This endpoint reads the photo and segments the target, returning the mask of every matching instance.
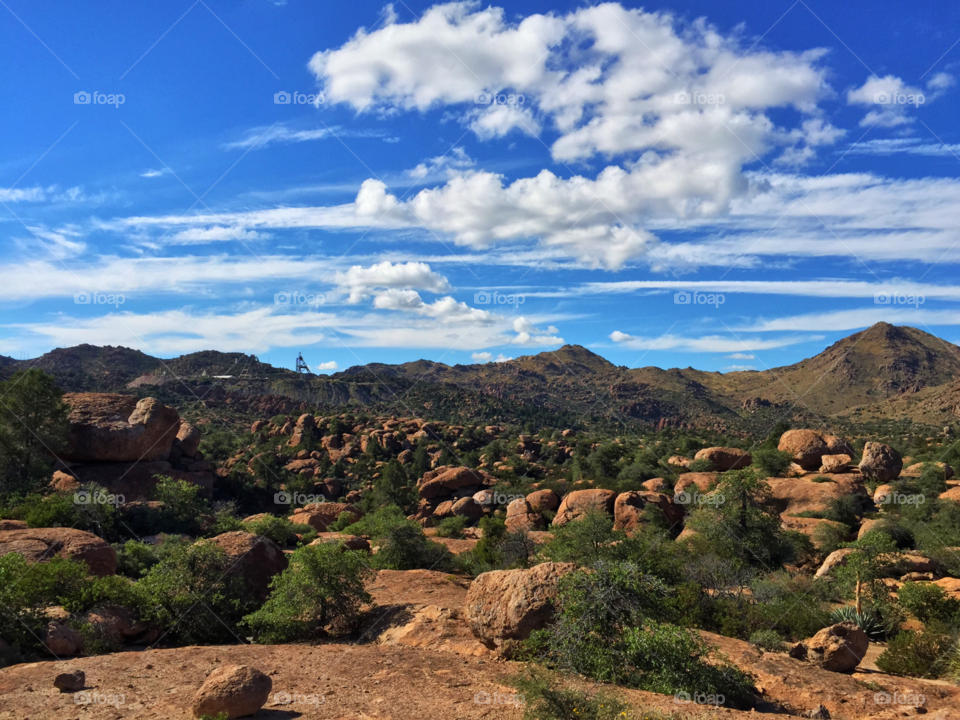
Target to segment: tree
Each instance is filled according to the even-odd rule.
[[[379,477],[374,482],[374,507],[381,507],[387,505],[396,505],[401,508],[408,508],[414,500],[411,490],[408,486],[408,480],[405,470],[396,459],[391,459],[382,469]]]
[[[725,473],[713,493],[700,497],[702,509],[695,511],[686,524],[702,535],[696,540],[707,549],[723,557],[739,559],[743,563],[768,567],[792,553],[792,547],[782,531],[780,516],[770,501],[770,487],[752,468]]]
[[[0,490],[7,492],[28,492],[40,489],[44,480],[50,473],[52,456],[63,449],[68,439],[70,408],[62,402],[62,391],[51,376],[36,368],[25,371],[17,371],[8,381],[0,383]]]
[[[347,631],[353,628],[359,616],[361,605],[372,601],[365,589],[365,583],[373,573],[359,551],[346,551],[337,544],[327,543],[302,547],[294,552],[288,567],[271,581],[271,592],[267,601],[260,609],[244,618],[241,623],[251,628],[259,642],[276,643],[313,639],[326,635],[328,627],[336,631]]]
[[[885,576],[888,569],[899,561],[901,556],[892,537],[884,532],[870,532],[855,542],[848,545],[854,551],[847,555],[845,565],[837,569],[838,576],[853,584],[856,612],[861,614],[863,607],[863,600],[867,596],[874,600],[883,598],[887,592],[880,580]]]

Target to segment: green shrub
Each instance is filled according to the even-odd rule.
[[[814,530],[811,537],[814,544],[818,550],[824,553],[831,553],[840,548],[847,540],[850,534],[850,530],[847,526],[840,527],[830,523],[819,523]]]
[[[550,560],[556,562],[572,562],[582,566],[590,565],[600,560],[616,559],[622,553],[615,544],[623,542],[627,537],[624,531],[613,531],[613,518],[601,509],[591,509],[582,517],[577,520],[552,528],[553,538],[541,547],[541,554]]]
[[[86,582],[90,569],[83,563],[59,557],[55,557],[46,562],[30,565],[20,553],[11,553],[0,557],[0,636],[13,647],[6,660],[18,662],[35,656],[40,648],[39,638],[48,621],[44,612],[50,605],[59,605],[78,595]]]
[[[757,468],[765,475],[771,477],[783,477],[789,469],[793,462],[793,458],[791,454],[774,449],[768,448],[760,448],[752,453],[752,465]]]
[[[898,599],[902,607],[923,623],[938,621],[949,624],[956,624],[960,611],[960,600],[950,597],[940,586],[930,583],[905,582],[898,591]]]
[[[128,541],[122,545],[113,545],[117,555],[117,573],[133,579],[138,580],[173,551],[177,547],[191,544],[190,540],[180,536],[171,536],[169,537],[161,537],[161,542],[155,545],[133,540]]]
[[[566,720],[573,718],[592,720],[621,720],[635,717],[630,710],[630,706],[613,696],[603,691],[590,694],[578,689],[564,687],[551,675],[541,668],[533,667],[508,680],[519,692],[519,697],[513,699],[524,706],[524,720]],[[646,720],[668,720],[665,715],[645,713],[641,716]]]
[[[437,527],[436,532],[438,537],[447,538],[462,538],[464,534],[463,532],[467,523],[467,518],[463,516],[452,516],[442,519]]]
[[[454,569],[456,564],[454,557],[446,547],[429,539],[418,524],[411,521],[405,521],[388,529],[379,539],[379,547],[377,552],[372,558],[372,564],[381,569],[405,570],[420,569],[447,571]]]
[[[786,645],[780,635],[775,630],[760,630],[750,634],[749,642],[761,649],[770,652],[782,652],[786,649]]]
[[[210,505],[200,494],[203,488],[185,480],[178,480],[168,477],[160,477],[154,492],[154,498],[162,503],[159,516],[160,532],[175,534],[200,535],[202,528],[202,517],[211,513]]]
[[[141,609],[144,620],[156,624],[163,632],[162,638],[177,645],[234,643],[238,637],[237,624],[246,615],[255,609],[255,603],[241,577],[229,572],[234,564],[221,548],[209,541],[190,545],[175,545],[169,555],[151,569],[138,584],[143,593],[144,603]]]
[[[663,621],[670,612],[669,604],[663,601],[668,589],[662,582],[641,572],[633,564],[597,562],[589,572],[578,571],[561,578],[558,589],[558,613],[553,627],[535,632],[527,644],[529,652],[560,668],[597,680],[667,694],[678,692],[720,694],[736,702],[746,699],[751,683],[745,674],[725,661],[706,662],[710,649],[696,632]]]
[[[299,547],[292,556],[288,568],[272,580],[270,596],[261,608],[243,619],[243,624],[251,629],[258,642],[270,644],[313,639],[326,635],[328,627],[337,634],[353,629],[360,614],[360,606],[372,601],[363,584],[373,574],[362,553],[343,550],[336,544]]]
[[[291,523],[288,518],[267,515],[255,521],[243,523],[240,529],[261,536],[269,538],[282,547],[295,543],[299,528],[305,527],[310,530],[314,530],[309,526],[304,526]]]
[[[703,458],[698,460],[694,460],[687,465],[686,472],[712,472],[716,469],[713,463],[709,459]]]
[[[876,665],[881,671],[896,675],[915,677],[937,678],[947,673],[951,660],[949,653],[954,643],[954,639],[948,629],[939,623],[933,622],[920,632],[907,630],[900,633],[890,641],[886,649],[876,660]]]

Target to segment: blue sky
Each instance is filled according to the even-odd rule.
[[[0,125],[0,354],[26,358],[79,342],[130,346],[164,357],[205,349],[248,352],[290,368],[298,352],[320,373],[368,362],[401,362],[423,357],[451,364],[493,361],[581,343],[620,365],[759,370],[795,362],[878,320],[911,325],[960,342],[960,290],[954,281],[960,257],[960,137],[955,120],[960,102],[960,8],[901,2],[562,3],[347,3],[192,0],[161,5],[5,0],[0,10],[1,93],[5,99]]]

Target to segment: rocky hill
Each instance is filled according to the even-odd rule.
[[[960,348],[922,330],[880,323],[835,343],[817,355],[790,366],[761,371],[726,373],[651,367],[629,369],[615,365],[584,347],[573,345],[500,363],[451,366],[426,360],[394,365],[376,363],[353,367],[330,376],[301,375],[260,362],[254,355],[205,351],[163,360],[132,349],[84,345],[52,351],[35,360],[19,361],[4,357],[0,363],[0,376],[7,376],[19,367],[37,366],[52,374],[66,391],[154,392],[163,385],[163,397],[172,402],[201,400],[208,406],[263,406],[256,396],[279,396],[315,406],[333,407],[366,406],[377,412],[394,410],[452,422],[513,422],[568,426],[576,423],[636,426],[709,428],[721,432],[747,432],[768,426],[784,415],[801,423],[826,416],[854,423],[867,419],[905,420],[931,426],[950,424],[960,411]]]

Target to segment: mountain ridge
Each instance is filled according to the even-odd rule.
[[[816,355],[788,366],[747,372],[720,373],[693,369],[617,366],[588,348],[574,344],[497,363],[448,365],[424,359],[394,365],[378,363],[354,366],[328,376],[303,375],[258,361],[256,356],[207,350],[165,360],[125,347],[83,345],[56,349],[31,361],[0,357],[0,375],[8,376],[19,367],[39,367],[52,374],[67,391],[147,392],[162,383],[173,394],[184,389],[198,397],[195,386],[216,384],[234,394],[285,396],[324,406],[359,405],[382,407],[412,399],[430,413],[436,403],[452,413],[459,404],[481,417],[485,412],[501,418],[524,408],[553,417],[597,416],[661,426],[706,426],[734,429],[781,414],[862,418],[864,413],[881,418],[905,418],[935,424],[951,421],[960,409],[960,348],[918,328],[879,323],[835,342]]]

